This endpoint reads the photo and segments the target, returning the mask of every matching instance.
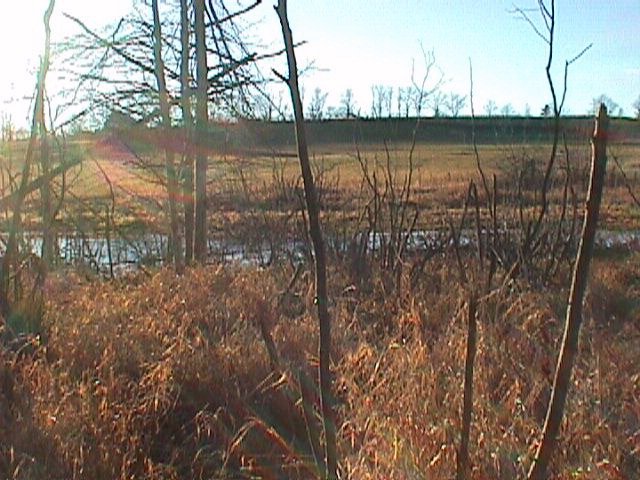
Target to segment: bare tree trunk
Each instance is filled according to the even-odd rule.
[[[205,7],[204,0],[194,0],[197,72],[196,113],[196,143],[197,148],[195,170],[195,221],[194,244],[194,254],[196,261],[203,263],[206,259],[207,253],[207,234],[206,215],[207,211],[206,198],[206,177],[208,160],[205,147],[208,128],[208,81],[207,76],[208,72],[204,18],[205,14]]]
[[[193,139],[193,121],[191,109],[191,92],[189,80],[190,40],[190,26],[187,0],[180,0],[181,12],[181,55],[180,72],[181,94],[181,106],[183,121],[183,195],[185,244],[185,261],[188,265],[193,261],[194,233],[194,161],[192,145]]]
[[[460,444],[457,457],[457,463],[456,480],[464,480],[470,478],[469,445],[470,434],[473,406],[473,378],[477,339],[477,299],[476,294],[472,292],[469,299],[468,306],[468,330],[465,366],[464,389],[462,421],[462,428]]]
[[[54,256],[54,237],[52,229],[53,214],[51,198],[51,180],[50,176],[51,164],[51,157],[47,134],[45,115],[44,90],[43,92],[43,98],[36,113],[36,120],[38,133],[40,136],[40,165],[42,177],[46,179],[42,184],[40,189],[41,199],[42,233],[42,244],[41,255],[45,266],[51,266]],[[50,36],[50,32],[47,32],[47,36]],[[46,25],[47,30],[50,27]]]
[[[38,119],[44,110],[44,95],[45,83],[50,61],[50,21],[55,5],[55,0],[51,0],[44,15],[45,40],[44,51],[38,74],[36,97],[32,122],[30,139],[28,145],[20,183],[13,207],[13,215],[6,250],[0,270],[0,307],[5,318],[10,310],[10,304],[8,296],[9,288],[10,271],[16,260],[17,252],[17,234],[21,224],[21,213],[30,184],[29,180],[31,173],[31,169],[38,132]],[[45,178],[45,183],[51,181]]]
[[[316,291],[315,301],[319,320],[320,335],[319,350],[319,378],[321,403],[324,426],[325,440],[326,478],[332,480],[337,479],[337,463],[336,428],[332,394],[332,383],[330,369],[331,331],[331,320],[329,315],[326,270],[326,260],[325,247],[320,222],[320,210],[308,153],[303,111],[298,82],[298,72],[291,29],[288,22],[286,0],[278,0],[276,10],[280,20],[287,56],[289,73],[288,78],[282,77],[288,84],[292,100],[295,120],[297,147],[305,193],[306,204],[309,217],[309,231],[314,250],[316,277],[315,281]]]
[[[174,262],[177,271],[181,273],[183,266],[182,243],[179,226],[176,200],[178,196],[178,185],[174,157],[174,153],[171,149],[171,144],[165,147],[165,168],[166,172],[170,222],[170,247],[169,256]],[[165,141],[171,134],[171,124],[169,100],[169,95],[166,84],[165,67],[162,55],[162,37],[158,4],[158,0],[152,0],[154,49],[154,60],[155,74],[159,95],[159,99],[162,122],[162,134]]]
[[[582,304],[587,284],[590,263],[592,256],[606,169],[606,143],[608,124],[606,107],[601,103],[592,140],[592,168],[581,240],[573,276],[566,319],[566,325],[555,375],[551,399],[543,431],[543,437],[538,449],[528,476],[528,480],[545,480],[546,471],[552,455],[560,428],[570,381],[574,359],[576,355],[582,318]]]

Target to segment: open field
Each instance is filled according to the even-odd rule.
[[[350,222],[348,229],[358,229],[357,220],[374,193],[365,180],[365,172],[376,181],[379,195],[398,193],[411,169],[410,203],[419,213],[417,228],[436,229],[446,227],[449,218],[457,219],[461,214],[469,181],[473,180],[480,189],[481,197],[486,198],[478,168],[478,161],[492,189],[492,175],[496,175],[500,207],[512,221],[518,207],[515,199],[520,181],[525,211],[532,211],[541,202],[535,189],[550,155],[549,134],[545,119],[528,119],[533,126],[523,127],[526,121],[515,119],[509,131],[498,118],[491,123],[480,120],[476,158],[467,119],[443,120],[436,124],[433,119],[421,126],[414,144],[411,139],[415,121],[404,120],[365,122],[365,128],[339,122],[312,124],[310,148],[328,223]],[[216,236],[234,229],[247,230],[242,223],[258,214],[270,218],[289,217],[299,208],[300,174],[288,125],[251,124],[230,126],[218,133],[213,132],[210,146],[209,195],[211,235]],[[95,215],[112,206],[111,187],[114,193],[116,226],[134,225],[153,231],[164,231],[166,206],[165,178],[160,143],[152,131],[136,129],[121,136],[107,133],[87,134],[67,142],[66,155],[82,156],[83,163],[68,174],[67,187],[71,197],[82,200],[82,206],[61,212],[62,223],[95,206]],[[633,128],[637,122],[622,122],[612,134],[607,184],[601,220],[601,227],[614,230],[636,228],[640,223],[640,214],[628,191],[640,190],[640,146]],[[552,214],[559,211],[565,174],[567,163],[571,169],[570,178],[577,202],[581,203],[586,192],[590,154],[588,119],[575,120],[566,145],[560,145],[550,193]],[[7,147],[2,155],[4,167],[16,174],[19,170],[25,146],[20,144]],[[445,143],[447,121],[465,142]],[[371,133],[350,138],[349,130],[373,129]],[[628,180],[623,177],[612,156],[619,160]],[[175,146],[177,161],[181,162],[181,151]],[[386,134],[377,131],[384,127],[390,129]],[[373,133],[379,135],[378,140],[369,139]]]

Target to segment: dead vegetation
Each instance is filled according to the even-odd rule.
[[[307,314],[309,275],[304,275],[287,290],[290,273],[285,267],[263,270],[214,266],[188,270],[182,278],[166,268],[149,278],[142,275],[111,282],[88,281],[72,273],[49,278],[42,327],[18,348],[3,348],[1,356],[0,474],[9,479],[58,478],[312,478],[316,475],[299,378],[315,378],[317,333],[315,320]],[[333,371],[336,379],[338,444],[344,478],[449,478],[454,474],[465,351],[465,294],[451,274],[452,259],[435,260],[414,289],[398,297],[385,293],[385,272],[376,270],[356,286],[341,266],[332,271],[331,313],[335,319]],[[558,448],[552,463],[552,478],[609,479],[631,478],[640,467],[640,328],[640,275],[637,257],[597,262],[593,272],[579,354]],[[479,300],[474,416],[470,447],[472,479],[521,477],[530,463],[549,399],[566,295],[564,288],[540,291],[521,283]],[[262,331],[269,331],[281,360],[281,370],[272,370]],[[317,393],[313,387],[311,409],[317,408]],[[320,425],[311,418],[311,431]]]

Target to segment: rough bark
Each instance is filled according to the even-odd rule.
[[[291,29],[288,21],[286,0],[279,0],[276,9],[281,25],[287,56],[289,76],[285,79],[289,88],[293,106],[295,122],[297,149],[303,180],[306,204],[309,218],[309,231],[314,251],[316,277],[315,281],[316,293],[315,300],[319,322],[320,335],[319,350],[319,376],[321,407],[324,425],[326,478],[332,480],[337,479],[337,463],[336,430],[332,393],[332,384],[330,368],[331,328],[331,321],[328,309],[328,301],[325,248],[320,221],[320,208],[309,158],[303,112],[298,83],[298,72]]]
[[[196,261],[203,263],[206,259],[207,253],[207,234],[206,215],[207,211],[206,198],[206,175],[208,159],[206,152],[206,138],[208,126],[208,73],[205,30],[205,7],[204,0],[194,0],[196,49],[197,72],[196,111],[196,135],[195,188],[195,209],[194,254]]]
[[[170,247],[169,256],[173,261],[176,269],[179,273],[183,267],[182,242],[179,226],[176,200],[178,196],[178,185],[174,155],[171,144],[165,147],[165,168],[167,180],[167,188],[169,208],[170,232]],[[158,88],[159,100],[162,123],[161,131],[164,139],[171,135],[171,124],[169,98],[165,75],[165,67],[162,52],[162,36],[158,4],[158,0],[152,0],[153,20],[154,58],[155,75]]]
[[[543,437],[536,454],[528,476],[528,480],[544,480],[551,457],[555,447],[563,416],[566,400],[571,379],[572,369],[577,350],[582,317],[582,305],[587,283],[597,225],[606,169],[606,146],[608,123],[606,107],[601,103],[592,140],[592,160],[591,175],[581,239],[573,275],[566,317],[565,329],[555,375],[552,393],[543,431]]]

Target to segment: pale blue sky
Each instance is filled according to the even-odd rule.
[[[510,102],[518,113],[528,104],[535,115],[549,99],[545,75],[546,47],[525,22],[512,12],[515,5],[525,8],[536,8],[536,0],[502,1],[442,0],[289,0],[290,21],[295,40],[308,42],[298,50],[299,62],[306,65],[313,60],[317,69],[304,77],[303,82],[307,93],[318,87],[329,93],[328,104],[337,106],[344,90],[351,88],[360,107],[368,113],[371,102],[371,85],[378,84],[396,87],[410,85],[412,60],[416,61],[416,76],[421,76],[421,46],[433,52],[446,80],[443,90],[467,95],[469,91],[469,57],[473,62],[475,107],[480,112],[489,99],[501,106]],[[560,90],[564,62],[592,42],[594,47],[570,68],[567,108],[570,113],[583,114],[589,111],[592,99],[602,93],[607,94],[623,108],[626,114],[631,114],[633,103],[640,93],[640,0],[557,0],[556,47],[554,74]],[[28,115],[27,106],[9,101],[31,93],[43,36],[41,19],[47,0],[25,0],[11,3],[12,14],[0,17],[0,62],[4,67],[0,82],[0,111],[10,111],[17,124]],[[60,15],[65,11],[81,18],[94,27],[116,20],[130,8],[131,0],[57,0],[56,13],[52,27],[55,40],[73,32],[73,26]],[[282,42],[277,18],[273,9],[276,0],[264,0],[253,17],[260,22],[249,30],[256,40],[280,49]],[[538,11],[531,11],[532,20],[539,21]]]
[[[544,67],[546,63],[546,45],[513,11],[514,1],[434,0],[407,0],[301,1],[289,0],[291,22],[295,38],[310,41],[300,51],[300,56],[309,60],[315,58],[317,67],[328,69],[306,80],[308,90],[317,87],[338,92],[352,87],[363,107],[370,107],[370,84],[410,85],[412,59],[420,60],[420,43],[428,50],[433,49],[438,63],[449,82],[442,89],[467,94],[469,90],[469,57],[473,63],[475,104],[478,111],[491,98],[500,106],[511,102],[518,112],[528,103],[536,113],[549,99]],[[572,113],[587,113],[593,97],[605,92],[630,114],[631,106],[640,93],[640,0],[595,1],[591,0],[557,0],[556,49],[554,75],[560,85],[565,59],[570,59],[591,42],[594,47],[570,68],[567,106]],[[521,0],[516,3],[523,8],[536,7],[537,1]],[[531,12],[532,19],[539,20],[537,12]],[[339,101],[339,94],[331,97],[334,102]]]

